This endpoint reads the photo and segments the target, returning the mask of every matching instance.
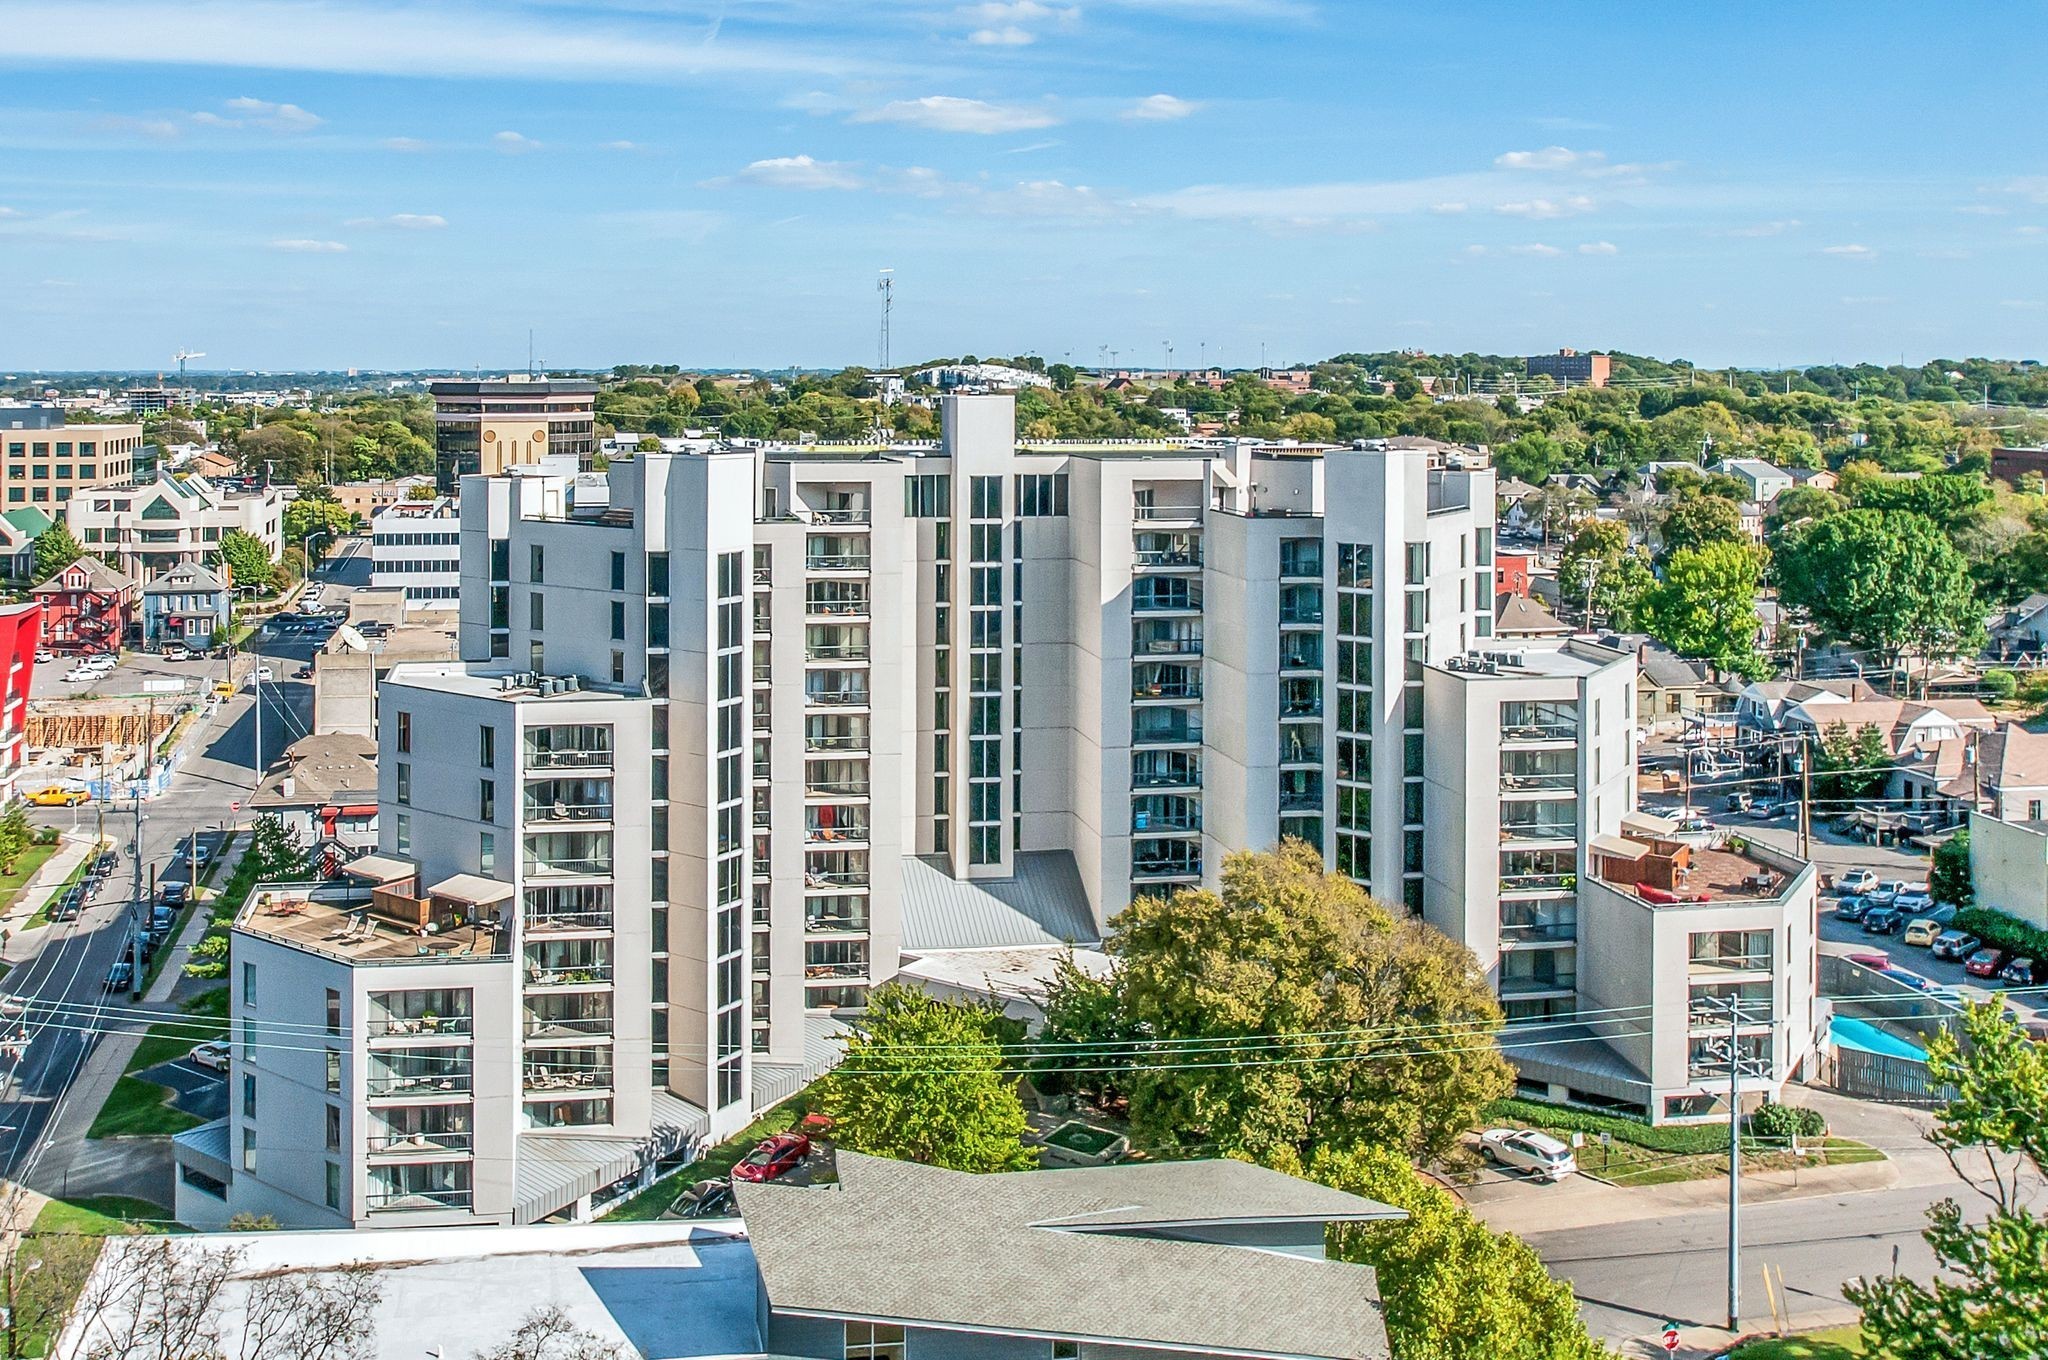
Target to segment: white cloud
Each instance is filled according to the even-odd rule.
[[[0,219],[5,219],[18,218],[24,215],[19,210],[9,206],[0,206]]]
[[[1497,204],[1494,209],[1496,213],[1527,218],[1533,220],[1548,220],[1590,212],[1596,207],[1592,198],[1582,195],[1573,195],[1557,200],[1542,198]]]
[[[1733,237],[1752,238],[1760,238],[1776,236],[1797,229],[1803,225],[1799,219],[1780,219],[1755,224],[1750,226],[1728,230],[1726,234]]]
[[[1047,110],[1023,106],[994,104],[980,100],[950,96],[927,96],[917,99],[893,101],[878,108],[855,114],[852,121],[859,123],[890,122],[938,131],[990,135],[1054,126],[1059,120]]]
[[[985,46],[1024,46],[1035,42],[1035,36],[1027,30],[1015,25],[1008,25],[998,28],[988,28],[975,30],[968,35],[968,40],[971,44]]]
[[[207,126],[234,128],[253,127],[284,133],[292,133],[308,131],[322,124],[324,119],[296,104],[274,102],[243,96],[224,101],[222,107],[226,113],[203,111],[190,114],[191,121]]]
[[[297,253],[345,253],[349,249],[344,243],[328,240],[294,238],[273,240],[270,244],[271,249],[284,252]]]
[[[763,159],[752,162],[727,180],[710,182],[715,184],[740,183],[763,187],[796,190],[851,190],[864,187],[864,180],[852,163],[820,161],[804,153],[794,156]]]
[[[1020,146],[1005,149],[998,153],[1004,155],[1020,155],[1055,148],[1063,145],[1063,141],[1056,139],[1049,139],[1036,141]]]
[[[1998,186],[2004,192],[2017,195],[2036,203],[2048,204],[2048,176],[2023,176],[2011,179]]]
[[[1866,262],[1875,260],[1878,254],[1876,250],[1865,245],[1853,243],[1822,247],[1822,253],[1830,256]]]
[[[1594,256],[1611,256],[1619,254],[1619,249],[1614,243],[1602,240],[1580,244],[1577,248],[1578,254]]]
[[[1161,93],[1139,99],[1122,114],[1125,119],[1137,121],[1173,121],[1187,117],[1198,109],[1199,104],[1167,94]]]
[[[370,217],[350,219],[344,225],[359,228],[379,228],[386,227],[404,230],[435,230],[445,228],[448,224],[446,218],[438,214],[399,213],[379,218]]]
[[[288,22],[270,0],[218,0],[166,6],[151,0],[8,0],[7,54],[12,63],[95,63],[327,72],[421,78],[580,80],[589,78],[675,84],[707,76],[770,75],[847,76],[870,68],[840,48],[798,40],[706,39],[701,25],[669,30],[581,13],[478,3],[425,5],[399,0],[336,0],[290,6]]]
[[[1502,169],[1553,171],[1573,168],[1604,159],[1604,152],[1580,152],[1556,145],[1538,150],[1506,152],[1496,158],[1494,164]]]
[[[513,130],[503,130],[494,134],[491,140],[492,145],[498,150],[507,154],[521,154],[538,150],[541,144]]]
[[[2008,213],[2009,209],[1999,206],[1987,204],[1968,204],[1959,206],[1954,210],[1960,214],[1991,216],[2002,216]]]
[[[428,149],[429,144],[421,139],[400,136],[383,139],[382,144],[386,149],[399,152],[410,153],[422,152]]]
[[[1490,253],[1488,246],[1477,244],[1472,244],[1464,247],[1464,255],[1475,257],[1484,256]]]
[[[1518,255],[1549,258],[1558,256],[1564,253],[1557,247],[1542,242],[1508,246],[1509,253]]]

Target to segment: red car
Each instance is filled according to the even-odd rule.
[[[751,1182],[764,1182],[778,1179],[794,1171],[806,1161],[811,1149],[810,1138],[801,1134],[781,1133],[764,1140],[733,1167],[731,1174],[734,1179]]]
[[[2005,951],[1996,948],[1986,947],[1971,955],[1964,964],[1965,972],[1972,976],[1983,978],[1996,978],[2007,963],[2009,956]]]

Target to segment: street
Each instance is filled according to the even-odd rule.
[[[164,793],[142,805],[139,839],[133,802],[30,810],[38,824],[89,833],[101,818],[119,861],[73,922],[50,925],[11,945],[10,959],[34,951],[0,982],[0,993],[33,999],[25,1019],[30,1042],[0,1087],[0,1176],[22,1179],[43,1190],[98,1191],[70,1174],[80,1163],[98,1168],[118,1185],[127,1182],[106,1164],[143,1156],[124,1146],[114,1159],[92,1155],[83,1137],[96,1111],[68,1106],[65,1096],[104,1028],[146,1023],[126,991],[108,992],[107,974],[126,951],[136,914],[150,898],[150,885],[193,881],[187,859],[194,837],[215,856],[238,815],[232,805],[246,797],[256,781],[259,694],[261,701],[261,751],[266,764],[312,727],[312,683],[291,678],[315,650],[311,640],[258,630],[247,648],[272,669],[276,681],[244,686],[213,712],[201,747],[177,770]],[[368,559],[358,540],[347,540],[333,562],[327,605],[345,604],[349,585],[367,583]],[[137,656],[116,672],[188,672],[209,666],[217,678],[221,663],[169,663]],[[168,1184],[149,1196],[169,1206]]]

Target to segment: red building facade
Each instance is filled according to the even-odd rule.
[[[134,580],[89,555],[75,561],[29,592],[44,609],[43,639],[52,649],[85,652],[117,650],[134,622],[137,592]]]
[[[0,686],[0,779],[10,785],[25,756],[25,725],[36,651],[40,643],[43,605],[33,600],[25,603],[0,607],[0,657],[6,665],[4,686]]]

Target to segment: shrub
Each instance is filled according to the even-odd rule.
[[[2018,689],[2018,679],[2013,671],[2002,669],[1986,670],[1981,679],[1995,700],[2008,701],[2014,697]]]
[[[1774,1142],[1789,1141],[1793,1138],[1818,1138],[1825,1135],[1827,1126],[1824,1116],[1817,1110],[1772,1102],[1768,1102],[1746,1117],[1747,1131],[1751,1137]]]
[[[2048,933],[2001,912],[1979,907],[1966,907],[1957,913],[1951,924],[1952,928],[1964,930],[1981,938],[1986,944],[2021,955],[2038,959],[2048,959]]]

